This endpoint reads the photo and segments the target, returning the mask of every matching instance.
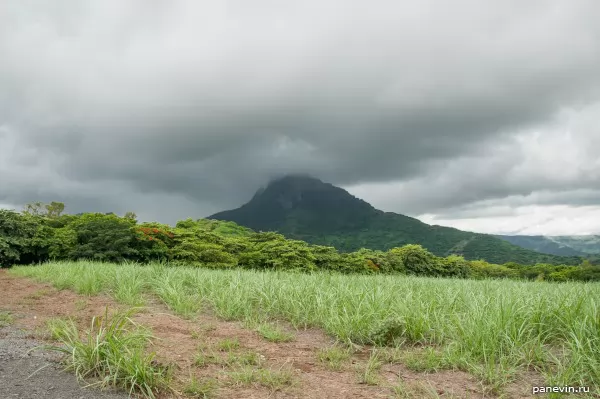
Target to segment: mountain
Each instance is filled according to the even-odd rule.
[[[564,256],[587,256],[600,254],[600,235],[574,236],[536,236],[514,235],[497,235],[497,237],[522,247],[543,253]]]
[[[586,235],[584,236],[547,236],[547,238],[561,245],[567,246],[572,248],[583,253],[591,255],[600,255],[600,235]]]
[[[386,250],[408,244],[420,244],[439,257],[451,254],[459,254],[470,260],[483,259],[493,263],[517,262],[523,264],[546,263],[561,264],[579,264],[582,260],[577,257],[561,257],[537,252],[517,246],[503,239],[490,235],[462,231],[454,228],[426,224],[414,218],[399,214],[378,210],[366,202],[353,196],[345,190],[312,177],[303,175],[290,175],[271,181],[266,187],[259,189],[249,202],[236,209],[220,212],[209,217],[211,219],[232,221],[255,230],[279,232],[287,237],[303,240],[310,243],[333,246],[342,251],[353,251],[363,248]]]

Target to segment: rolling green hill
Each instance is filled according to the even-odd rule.
[[[313,244],[330,245],[347,252],[365,248],[385,250],[407,244],[420,244],[439,257],[457,253],[470,260],[482,259],[494,263],[516,262],[523,264],[548,263],[557,264],[580,264],[582,259],[578,257],[564,257],[540,253],[514,245],[507,241],[491,235],[467,232],[452,228],[426,224],[414,218],[399,214],[378,210],[366,202],[353,196],[343,189],[308,176],[292,175],[272,181],[268,186],[259,190],[250,201],[239,208],[214,214],[208,219],[229,220],[256,230],[279,232],[290,238],[301,239]]]

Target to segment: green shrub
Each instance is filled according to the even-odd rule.
[[[96,214],[85,214],[81,216],[72,224],[77,236],[77,244],[69,256],[71,259],[85,259],[116,262],[121,262],[127,259],[134,259],[139,254],[135,248],[135,234],[132,229],[133,225],[131,220],[121,218],[115,215]]]
[[[468,265],[470,269],[470,277],[475,279],[494,278],[514,278],[518,276],[518,271],[515,270],[502,265],[490,264],[482,260],[478,261],[470,261]]]
[[[408,274],[431,276],[437,276],[441,275],[441,269],[439,265],[438,258],[420,245],[409,244],[402,247],[392,249],[389,251],[400,259]]]
[[[103,316],[92,318],[91,327],[82,338],[75,324],[72,320],[51,320],[48,325],[53,338],[60,342],[62,346],[52,346],[48,348],[66,354],[67,370],[74,371],[78,379],[98,378],[98,382],[94,384],[102,387],[111,386],[127,390],[130,394],[138,393],[147,398],[155,398],[155,393],[168,386],[168,382],[170,378],[169,368],[157,364],[154,360],[154,355],[144,353],[146,345],[152,337],[148,332],[137,327],[130,319],[132,311],[109,315],[108,308]]]
[[[556,265],[540,263],[530,267],[512,262],[500,265],[479,261],[466,261],[462,256],[452,255],[444,258],[436,256],[420,245],[411,244],[393,248],[386,252],[364,248],[348,253],[341,253],[332,246],[312,245],[303,241],[287,239],[277,232],[256,232],[231,222],[203,219],[178,221],[175,227],[153,222],[138,224],[134,214],[123,218],[113,214],[88,213],[75,215],[62,215],[61,203],[45,204],[34,203],[23,213],[0,210],[0,266],[5,267],[14,264],[32,264],[55,260],[73,260],[84,259],[115,262],[133,261],[142,263],[167,262],[171,264],[213,268],[241,268],[261,270],[290,270],[306,272],[329,270],[347,274],[409,274],[421,276],[466,278],[516,278],[540,281],[600,281],[600,266],[594,266],[589,261],[577,266]],[[352,235],[336,237],[335,244],[343,247],[346,240],[353,240]],[[453,248],[454,253],[470,243],[466,241]]]
[[[584,266],[574,267],[570,268],[564,272],[565,275],[568,280],[587,281],[600,281],[600,266],[596,265],[597,266]]]
[[[469,276],[470,270],[468,262],[462,256],[452,255],[445,258],[440,258],[438,264],[438,276],[449,277],[456,277],[465,278]]]
[[[330,270],[343,271],[345,268],[345,264],[342,255],[333,247],[322,246],[316,245],[312,245],[310,249],[315,259],[314,263],[317,269],[322,270]]]
[[[239,258],[239,265],[253,269],[276,269],[309,270],[316,270],[315,257],[311,251],[308,244],[302,241],[292,240],[281,240],[276,238],[273,240],[261,240],[253,244],[249,250],[241,254]]]
[[[374,329],[370,335],[370,339],[374,344],[384,346],[391,346],[405,339],[408,330],[405,320],[398,318],[394,318],[392,319],[384,320]]]
[[[40,225],[40,219],[8,210],[0,209],[0,267],[8,267],[16,263],[29,263],[23,260],[25,254],[30,251],[30,242]]]

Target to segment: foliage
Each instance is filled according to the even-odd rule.
[[[394,248],[390,251],[399,257],[408,273],[412,274],[421,275],[435,276],[438,274],[436,266],[436,257],[420,245],[412,244],[398,248]]]
[[[518,277],[518,272],[504,265],[500,265],[490,264],[482,260],[478,261],[471,261],[469,265],[470,267],[470,274],[472,278],[480,279],[489,278],[495,278]]]
[[[439,259],[438,264],[438,276],[451,277],[457,277],[464,278],[469,277],[470,273],[469,262],[465,260],[462,256],[452,255],[447,257]]]
[[[509,278],[561,282],[572,280],[600,281],[600,267],[585,261],[577,266],[540,263],[531,266],[511,262],[500,265],[480,260],[470,261],[459,255],[452,254],[442,258],[418,244],[409,244],[384,251],[362,248],[352,252],[339,252],[335,247],[310,244],[304,241],[288,239],[276,232],[256,232],[231,222],[204,219],[179,221],[174,227],[156,222],[138,223],[132,211],[121,217],[115,214],[87,213],[72,215],[55,213],[50,217],[42,212],[42,204],[30,206],[27,212],[0,211],[0,263],[4,266],[45,262],[51,260],[72,260],[85,259],[115,262],[133,261],[144,263],[156,261],[180,265],[215,268],[240,268],[262,270],[289,270],[309,272],[329,270],[347,274],[407,274],[423,276],[485,279],[490,278]],[[466,248],[471,244],[464,242],[459,247]]]
[[[286,240],[281,237],[274,235],[272,239],[267,239],[268,236],[264,233],[258,233],[250,237],[252,244],[245,252],[240,255],[239,260],[240,266],[253,269],[281,269],[304,270],[313,270],[316,268],[315,263],[316,258],[312,253],[309,246],[306,242],[294,240]]]
[[[447,227],[428,225],[416,219],[404,215],[380,211],[342,189],[306,176],[287,176],[270,183],[266,188],[261,190],[247,203],[237,209],[217,213],[209,218],[225,221],[231,221],[258,231],[276,231],[289,238],[303,240],[312,244],[334,247],[343,252],[351,252],[366,248],[384,251],[410,244],[419,244],[436,256],[460,255],[469,260],[484,259],[489,262],[499,264],[511,261],[526,264],[544,263],[578,265],[582,259],[576,256],[564,257],[540,253],[514,245],[500,238],[490,235],[473,233]]]
[[[64,203],[60,202],[54,202],[54,201],[48,204],[45,204],[41,202],[36,202],[24,205],[23,213],[32,216],[41,216],[54,219],[60,217],[65,208]]]
[[[69,226],[59,227],[54,229],[54,233],[51,237],[48,243],[48,254],[51,259],[68,259],[71,254],[75,253],[75,249],[77,245],[77,232]]]
[[[29,215],[22,214],[9,210],[0,210],[0,266],[5,267],[9,266],[22,260],[23,255],[31,250],[30,247],[31,240],[36,233],[37,227],[36,219]]]
[[[125,213],[124,218],[126,219],[133,220],[137,220],[137,216],[135,212],[133,212],[129,211]]]
[[[333,247],[321,246],[317,245],[313,245],[311,248],[314,259],[314,263],[316,268],[320,270],[331,269],[329,270],[343,271],[346,264],[341,254]]]
[[[169,257],[178,263],[189,264],[198,266],[221,267],[234,267],[237,263],[236,257],[225,249],[224,245],[226,238],[212,232],[202,220],[196,221],[189,219],[187,220],[178,222],[173,232],[174,236],[173,240],[174,244],[170,252]]]
[[[407,329],[405,320],[395,318],[382,321],[373,331],[370,336],[371,341],[378,345],[392,346],[401,341],[406,335]]]
[[[157,223],[144,223],[134,227],[135,238],[135,242],[134,246],[138,255],[138,261],[147,262],[154,260],[160,260],[168,258],[170,253],[170,249],[174,247],[174,234],[170,226]],[[135,220],[126,216],[124,219]]]
[[[138,252],[135,248],[135,238],[132,221],[124,219],[112,214],[106,214],[95,213],[81,215],[72,225],[77,237],[77,244],[73,251],[68,256],[74,259],[89,259],[105,261],[113,261],[120,262],[137,256]]]
[[[66,354],[67,369],[74,371],[79,379],[100,378],[98,384],[103,387],[110,386],[126,389],[130,394],[139,393],[146,398],[155,398],[155,394],[160,390],[166,387],[169,377],[168,368],[159,366],[154,359],[154,354],[145,354],[145,347],[152,337],[149,333],[139,328],[130,318],[132,311],[110,315],[107,308],[103,316],[93,318],[89,329],[85,335],[81,336],[74,321],[57,319],[50,321],[49,326],[53,338],[63,345],[49,348]]]
[[[461,256],[455,255],[451,255],[445,258],[439,258],[434,255],[421,246],[413,244],[391,249],[389,252],[397,261],[409,274],[442,277],[468,277],[470,272],[469,267],[469,263]]]

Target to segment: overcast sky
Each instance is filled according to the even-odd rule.
[[[197,218],[241,205],[272,177],[284,173],[308,173],[346,189],[383,210],[415,216],[428,223],[490,233],[541,234],[600,234],[600,3],[596,0],[465,0],[377,1],[340,0],[170,1],[132,0],[51,1],[4,0],[0,4],[0,206],[20,208],[27,201],[65,201],[68,211],[135,211],[142,220],[174,221],[189,217]]]

